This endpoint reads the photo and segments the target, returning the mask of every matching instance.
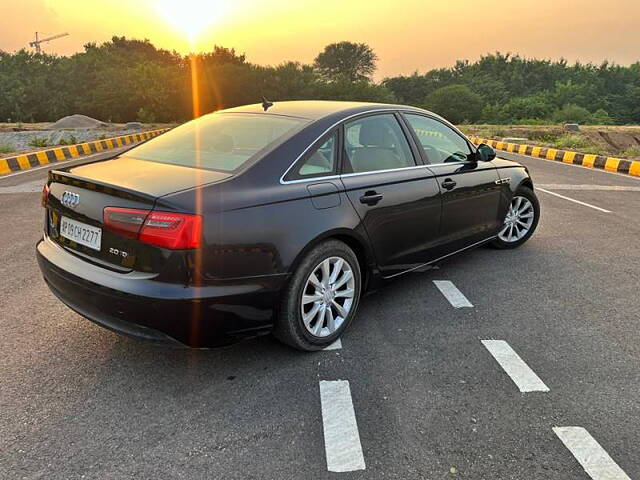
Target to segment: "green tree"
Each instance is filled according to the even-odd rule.
[[[39,121],[46,118],[51,111],[65,111],[61,106],[66,99],[65,91],[58,93],[55,89],[62,78],[53,76],[54,72],[61,71],[62,64],[66,62],[66,58],[43,54],[32,53],[25,50],[21,50],[13,54],[0,51],[0,117],[4,122],[8,117],[15,121]],[[64,75],[64,80],[69,81],[68,77]],[[56,91],[55,96],[51,93]]]
[[[375,71],[378,58],[373,49],[366,44],[343,41],[344,42],[334,43],[326,46],[324,50],[317,56],[314,62],[314,66],[323,78],[332,81],[344,80],[351,81],[357,81],[368,80]]]
[[[486,103],[495,104],[506,102],[509,98],[509,94],[504,84],[501,80],[494,79],[487,75],[483,75],[475,78],[469,86],[476,93],[480,94]]]
[[[422,104],[424,99],[430,91],[430,86],[423,75],[415,71],[411,76],[402,76],[386,78],[382,81],[382,85],[392,92],[398,102],[403,104],[418,105]]]
[[[345,80],[338,80],[338,81],[326,83],[320,83],[316,92],[315,98],[325,100],[334,100],[371,102],[380,103],[392,103],[396,100],[391,91],[385,87],[363,80],[352,82]]]
[[[554,112],[552,117],[555,122],[560,123],[566,123],[564,122],[585,124],[590,123],[591,117],[591,113],[585,108],[572,104],[568,104]]]
[[[551,96],[555,104],[559,107],[570,104],[578,105],[585,108],[589,107],[592,108],[597,105],[603,105],[602,97],[597,94],[597,86],[593,83],[576,83],[571,80],[564,82],[557,82],[554,90]]]
[[[497,53],[483,56],[477,61],[457,61],[453,67],[387,78],[380,84],[370,81],[378,58],[366,44],[343,42],[327,46],[312,65],[288,62],[273,67],[253,64],[232,48],[214,45],[210,51],[187,56],[157,48],[150,41],[115,37],[101,44],[88,43],[82,52],[69,57],[35,53],[23,50],[12,53],[0,51],[0,119],[18,121],[51,121],[73,113],[82,113],[102,120],[123,122],[136,119],[140,115],[160,122],[181,121],[192,117],[192,86],[196,84],[201,113],[242,104],[258,102],[265,96],[275,101],[293,99],[328,99],[355,100],[423,105],[427,99],[430,108],[455,121],[480,121],[496,123],[522,122],[577,121],[584,123],[640,123],[640,62],[627,66],[611,64],[569,64],[564,60],[553,61],[522,58],[517,55]]]
[[[494,104],[496,105],[485,105],[482,111],[480,119],[480,123],[493,124],[498,124],[507,123],[504,118],[502,109],[500,105]]]
[[[604,109],[597,109],[591,116],[590,123],[597,125],[610,125],[614,123],[612,118],[609,115]]]
[[[457,124],[465,122],[474,122],[480,119],[484,106],[482,98],[479,94],[475,93],[468,87],[464,85],[449,85],[451,86],[441,87],[430,94],[424,99],[425,107],[446,118],[450,121]]]
[[[245,54],[237,54],[234,48],[227,48],[222,46],[214,45],[212,52],[205,53],[200,56],[204,63],[211,64],[229,64],[242,65],[246,63],[246,58]]]
[[[517,97],[512,99],[503,106],[501,117],[504,122],[509,123],[516,122],[521,119],[532,119],[537,120],[548,119],[554,110],[554,106],[550,101],[547,93],[543,92],[525,97]]]

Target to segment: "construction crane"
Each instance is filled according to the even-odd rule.
[[[42,43],[51,41],[52,40],[67,36],[69,35],[68,33],[64,33],[51,36],[46,38],[40,39],[39,40],[38,32],[35,32],[35,41],[30,42],[28,46],[34,47],[37,53],[41,53],[42,52],[41,45]]]

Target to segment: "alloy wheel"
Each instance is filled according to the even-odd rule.
[[[302,293],[301,304],[301,312],[303,323],[307,331],[314,336],[320,338],[329,336],[339,329],[346,319],[354,303],[355,289],[355,280],[353,270],[349,263],[343,258],[336,256],[325,259],[313,269],[307,280]]]
[[[497,236],[504,242],[509,243],[513,243],[518,241],[525,237],[530,230],[533,224],[535,215],[535,210],[531,201],[523,196],[514,196],[512,200],[502,228]]]

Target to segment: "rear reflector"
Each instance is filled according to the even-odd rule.
[[[190,249],[197,248],[201,245],[202,216],[169,212],[162,212],[114,207],[105,207],[104,212],[104,224],[107,229],[119,235],[129,238],[136,239],[141,242],[169,249]]]
[[[41,205],[42,207],[46,207],[47,202],[50,191],[49,187],[47,183],[45,183],[45,184],[42,191],[41,198]]]

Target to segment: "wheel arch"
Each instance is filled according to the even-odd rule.
[[[519,182],[516,187],[516,190],[522,186],[524,186],[532,190],[534,189],[533,183],[530,177],[526,177]]]
[[[343,242],[352,249],[358,261],[362,277],[362,290],[365,291],[372,272],[375,261],[374,255],[368,242],[363,236],[352,230],[346,229],[334,229],[336,230],[327,231],[311,240],[298,254],[291,265],[290,269],[290,273],[294,273],[302,261],[309,252],[318,245],[329,240],[337,240]]]

